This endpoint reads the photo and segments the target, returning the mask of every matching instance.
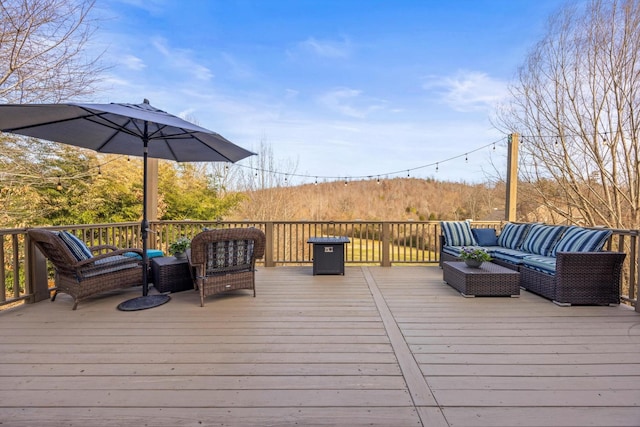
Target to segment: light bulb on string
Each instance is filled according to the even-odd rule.
[[[315,179],[314,185],[317,186],[318,184],[318,179],[316,176]]]
[[[496,145],[497,144],[493,143],[493,151],[497,150],[496,149]]]
[[[377,180],[377,184],[380,184],[380,178],[378,175]]]
[[[62,186],[61,180],[59,175],[58,177],[58,181],[56,186],[56,190],[58,191],[62,191],[63,187]]]
[[[436,174],[439,170],[439,163],[436,163],[436,170],[435,168]]]
[[[465,156],[465,162],[468,163],[468,153],[466,153]]]
[[[102,176],[101,167],[99,164],[98,169],[98,177],[101,177]]]

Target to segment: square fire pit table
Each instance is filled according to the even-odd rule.
[[[188,261],[187,259],[178,259],[174,257],[157,257],[151,259],[151,275],[155,289],[162,293],[167,292],[176,292],[193,289],[193,282]]]
[[[520,293],[519,280],[519,272],[489,262],[485,262],[478,268],[468,268],[464,262],[443,262],[443,278],[445,282],[458,291],[465,297],[484,296],[504,296],[519,297]]]
[[[307,243],[313,244],[313,275],[326,274],[344,275],[344,245],[351,242],[348,237],[312,237],[307,240]]]

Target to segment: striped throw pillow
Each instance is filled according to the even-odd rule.
[[[84,242],[74,235],[66,231],[59,232],[60,237],[69,249],[73,255],[78,261],[82,261],[87,259],[92,258],[93,255]]]
[[[530,224],[521,224],[507,223],[504,227],[500,234],[498,238],[498,245],[510,249],[519,249],[520,246],[528,231]]]
[[[612,234],[612,230],[604,229],[599,230],[591,229],[587,229],[575,226],[571,226],[565,233],[553,249],[552,254],[554,256],[559,252],[596,252],[601,250],[606,242]]]
[[[445,238],[445,244],[451,246],[477,246],[477,242],[473,235],[469,222],[465,221],[442,221],[441,226],[442,232]]]
[[[521,249],[526,252],[546,256],[550,256],[553,248],[563,232],[567,228],[564,226],[554,226],[539,224],[533,224],[530,228],[526,236],[521,245]]]

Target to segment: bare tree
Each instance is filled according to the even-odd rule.
[[[240,188],[246,192],[247,198],[244,204],[243,214],[248,218],[259,220],[290,220],[297,211],[293,201],[289,195],[288,187],[293,184],[292,180],[295,176],[296,165],[288,160],[277,162],[271,146],[262,139],[256,156],[249,158],[248,169],[244,170],[240,177]]]
[[[57,102],[92,93],[94,84],[98,81],[102,69],[98,62],[100,58],[89,58],[84,54],[95,27],[88,15],[94,4],[94,0],[0,0],[0,100],[7,103]]]
[[[570,5],[551,17],[546,35],[532,50],[519,71],[517,81],[511,88],[513,99],[508,108],[501,112],[500,123],[510,132],[522,134],[520,156],[520,179],[530,184],[531,193],[523,196],[536,199],[553,214],[565,218],[567,222],[625,228],[638,228],[640,224],[640,162],[638,140],[640,128],[640,4],[637,0],[595,0],[587,4],[579,3]]]

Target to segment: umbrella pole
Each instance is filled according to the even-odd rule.
[[[144,122],[143,150],[143,218],[141,224],[141,233],[143,250],[142,259],[143,296],[126,301],[118,305],[118,309],[124,311],[136,311],[156,307],[170,301],[170,296],[165,294],[153,295],[148,295],[148,263],[147,247],[148,229],[149,225],[147,217],[147,180],[148,144],[148,123]]]
[[[149,225],[147,217],[147,189],[148,179],[147,177],[148,149],[147,124],[145,121],[145,137],[143,137],[144,148],[143,157],[143,218],[141,224],[141,232],[143,251],[142,257],[143,271],[142,277],[143,279],[143,296],[148,296],[148,270],[149,266],[147,250],[148,246],[147,240],[148,238],[148,229]]]

